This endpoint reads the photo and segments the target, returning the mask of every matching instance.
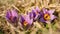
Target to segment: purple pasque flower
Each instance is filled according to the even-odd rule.
[[[40,21],[43,22],[51,21],[55,19],[57,17],[54,15],[53,14],[55,10],[50,9],[52,10],[48,10],[44,8],[42,9],[43,13],[39,15],[43,15],[41,16],[40,17]]]
[[[6,19],[10,22],[14,23],[18,21],[18,17],[17,10],[15,9],[10,9],[12,10],[7,10],[6,17]]]
[[[22,27],[24,28],[25,26],[25,29],[29,29],[33,22],[33,20],[34,19],[30,18],[29,14],[27,15],[28,14],[24,15],[26,14],[21,14],[19,19]]]
[[[32,12],[34,21],[36,21],[37,18],[40,12],[40,10],[38,6],[34,9],[33,7]]]

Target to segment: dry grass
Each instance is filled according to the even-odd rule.
[[[5,34],[60,34],[60,0],[0,0],[0,30]],[[11,24],[6,21],[5,16],[6,10],[11,9],[13,7],[18,10],[19,14],[21,13],[25,13],[26,11],[30,11],[32,7],[37,7],[35,6],[39,6],[40,9],[44,7],[47,8],[51,9],[55,9],[56,12],[55,13],[59,14],[57,15],[58,17],[54,22],[55,24],[54,25],[52,24],[46,25],[46,27],[42,26],[43,24],[42,25],[39,23],[34,23],[34,26],[30,29],[32,30],[23,31],[21,30],[19,24],[18,27],[15,27]]]

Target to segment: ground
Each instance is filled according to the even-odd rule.
[[[60,34],[60,0],[0,0],[0,34]],[[40,9],[44,7],[50,9],[55,9],[55,14],[57,17],[58,18],[53,21],[55,22],[53,22],[48,25],[44,26],[43,24],[35,22],[34,24],[33,22],[33,28],[32,26],[30,30],[21,30],[19,25],[16,27],[15,27],[5,19],[6,11],[9,9],[13,8],[17,9],[19,14],[21,13],[25,13],[26,11],[30,11],[32,7],[37,7],[35,6],[39,6]]]

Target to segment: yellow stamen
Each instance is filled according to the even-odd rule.
[[[50,15],[49,14],[45,14],[44,17],[45,20],[49,20],[50,19]]]
[[[25,20],[23,24],[24,24],[25,27],[27,24],[28,24]]]

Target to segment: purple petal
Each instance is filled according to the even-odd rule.
[[[55,10],[49,10],[48,12],[49,14],[53,14]]]
[[[21,14],[20,17],[20,21],[23,25],[23,23],[25,20],[23,16]]]
[[[50,19],[52,20],[56,18],[56,16],[52,15],[50,15]]]
[[[37,11],[33,8],[32,7],[32,12],[36,12]]]
[[[44,18],[40,18],[41,23],[42,22],[45,22]]]
[[[32,11],[34,19],[36,15],[36,14],[33,9]]]
[[[44,13],[42,12],[40,12],[40,16],[43,17],[44,15]]]
[[[33,13],[32,12],[28,12],[28,14],[31,20],[33,17]]]
[[[25,20],[30,24],[32,24],[32,20],[34,19],[30,19],[29,15],[26,15],[26,16]]]
[[[45,13],[48,11],[48,10],[44,8],[42,9],[44,14]]]
[[[10,19],[11,13],[10,15],[10,11],[7,11],[6,15],[6,19]]]
[[[38,6],[36,8],[37,13],[38,12],[40,12],[40,10]]]
[[[32,25],[33,21],[33,19],[31,19],[29,24]]]
[[[18,15],[16,10],[14,8],[12,11],[11,9],[12,16],[16,16],[17,18]]]
[[[35,20],[38,18],[39,14],[37,15],[36,16],[34,19]]]
[[[26,21],[29,22],[30,22],[30,19],[28,15],[26,15],[25,18]]]

